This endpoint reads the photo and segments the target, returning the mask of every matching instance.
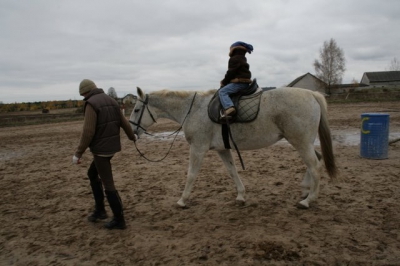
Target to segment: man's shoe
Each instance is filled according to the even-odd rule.
[[[126,226],[125,221],[123,217],[118,218],[114,217],[111,221],[105,224],[104,227],[111,230],[112,229],[122,229],[120,230],[126,229]]]
[[[104,227],[108,229],[125,229],[126,227],[123,210],[122,203],[121,199],[117,191],[108,191],[106,190],[105,192],[110,206],[114,215],[113,219],[110,222],[106,223]]]
[[[103,220],[107,218],[108,218],[108,217],[105,210],[96,210],[89,216],[88,217],[88,221],[93,222],[97,222],[99,220]]]

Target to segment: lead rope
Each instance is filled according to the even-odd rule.
[[[194,103],[195,98],[197,94],[197,92],[195,92],[189,109],[180,127],[171,134],[167,136],[167,137],[171,136],[176,133],[176,134],[166,154],[163,158],[156,160],[152,160],[146,157],[139,149],[136,144],[136,140],[134,143],[136,149],[140,155],[142,157],[148,161],[151,162],[160,162],[164,160],[169,154],[176,139],[179,134],[179,133],[183,127],[184,123],[185,123],[186,119],[190,113]],[[152,134],[148,133],[147,134],[145,130],[146,135],[155,136]]]
[[[163,158],[157,160],[153,160],[146,157],[139,149],[136,144],[136,140],[134,143],[136,149],[140,155],[142,157],[148,161],[151,162],[160,162],[164,160],[169,154],[176,139],[179,134],[180,130],[181,130],[182,126],[177,130],[174,132],[177,132],[169,148],[167,153],[166,154]],[[152,136],[154,136],[153,134]]]

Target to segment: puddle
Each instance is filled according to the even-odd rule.
[[[2,150],[0,153],[0,162],[3,161],[7,161],[15,158],[19,158],[22,157],[23,153],[24,152],[18,151],[14,151]]]
[[[333,144],[338,143],[341,145],[353,146],[360,145],[361,137],[361,132],[359,131],[351,131],[353,132],[347,131],[333,131],[332,134]],[[395,139],[400,138],[400,133],[398,132],[392,132],[394,133],[389,133],[388,141],[389,140],[390,141]],[[318,146],[319,144],[319,139],[318,141]]]
[[[140,138],[155,139],[159,140],[163,140],[167,141],[174,138],[176,136],[176,132],[174,131],[169,131],[165,132],[151,133],[151,135],[144,134],[140,136]],[[179,137],[184,137],[184,135],[183,131],[180,131],[178,134]]]
[[[348,134],[332,135],[332,139],[333,143],[338,143],[342,145],[353,146],[359,145],[360,143],[360,134],[358,133],[354,133],[356,134]],[[318,141],[317,139],[318,144],[316,145],[320,145],[319,139]]]

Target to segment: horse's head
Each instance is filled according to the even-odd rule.
[[[138,86],[137,89],[138,97],[135,105],[130,117],[129,121],[135,134],[139,136],[146,131],[148,127],[149,127],[155,123],[158,115],[154,112],[149,104],[149,94],[144,94],[142,90]]]

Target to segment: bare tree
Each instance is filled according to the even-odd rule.
[[[117,100],[118,98],[117,94],[114,88],[112,87],[111,86],[108,90],[108,93],[107,94],[111,97]]]
[[[360,84],[359,84],[358,80],[353,77],[352,82],[351,83],[353,87],[359,87]]]
[[[400,71],[400,63],[396,57],[394,58],[393,58],[387,70],[390,71]]]
[[[345,64],[345,59],[343,50],[338,46],[335,40],[332,37],[329,42],[325,41],[322,48],[320,50],[320,62],[316,59],[314,62],[314,67],[316,72],[316,76],[327,84],[326,92],[329,94],[331,93],[331,86],[335,84],[341,84],[343,75],[346,69]]]

